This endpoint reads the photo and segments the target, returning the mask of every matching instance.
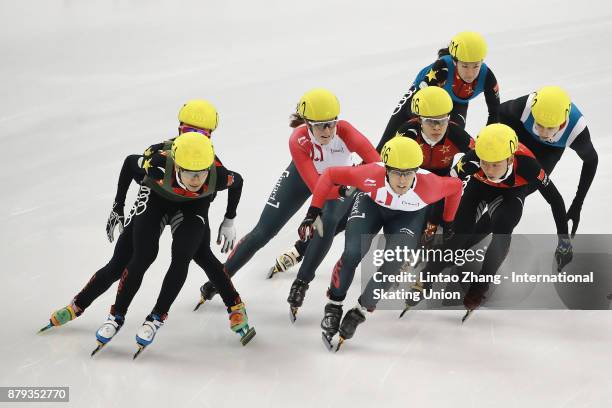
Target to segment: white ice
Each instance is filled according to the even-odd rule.
[[[609,233],[609,215],[612,141],[608,127],[612,92],[612,6],[606,1],[451,2],[279,1],[256,2],[135,0],[131,1],[0,1],[0,141],[2,146],[0,255],[2,260],[0,360],[0,386],[70,386],[70,407],[173,406],[177,407],[268,406],[560,407],[607,407],[611,405],[612,315],[604,311],[478,312],[462,328],[459,311],[415,312],[400,321],[394,311],[373,313],[339,354],[329,354],[321,344],[319,326],[330,270],[342,251],[343,239],[339,237],[319,271],[295,326],[288,322],[286,297],[295,269],[268,282],[264,277],[275,256],[293,243],[302,211],[234,279],[258,334],[244,349],[228,327],[226,311],[218,298],[192,313],[204,275],[195,265],[155,343],[135,362],[135,333],[154,303],[169,259],[169,233],[163,234],[161,250],[131,308],[124,328],[108,347],[91,360],[95,334],[114,299],[114,286],[76,321],[40,336],[35,334],[55,309],[66,304],[113,252],[104,231],[123,157],[176,134],[178,108],[189,98],[208,98],[217,105],[222,119],[213,141],[225,164],[246,176],[237,222],[239,236],[252,228],[276,179],[288,163],[288,117],[302,92],[321,85],[338,93],[344,116],[376,144],[396,103],[418,72],[457,31],[478,30],[488,39],[490,52],[486,60],[497,75],[503,100],[518,97],[546,84],[565,86],[585,116],[600,158],[598,173],[582,211],[581,233]],[[555,232],[551,212],[542,197],[532,196],[527,203],[518,232]],[[569,206],[575,192],[581,161],[569,150],[552,175]],[[483,97],[470,106],[467,129],[474,135],[487,120]],[[226,196],[222,193],[210,211],[214,231],[223,217]],[[347,308],[355,302],[359,286],[357,279],[348,297]]]

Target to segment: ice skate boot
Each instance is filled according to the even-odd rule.
[[[212,282],[209,281],[200,287],[201,297],[199,303],[195,306],[194,311],[197,311],[201,305],[203,305],[205,302],[210,300],[218,293]]]
[[[124,324],[124,318],[122,315],[114,314],[109,314],[104,324],[100,327],[96,333],[96,337],[98,345],[91,353],[91,358],[112,340],[112,339],[118,332]]]
[[[410,287],[409,294],[405,301],[405,307],[398,318],[402,318],[405,313],[412,308],[419,304],[422,299],[423,299],[424,291],[432,289],[432,285],[429,281],[424,283],[419,280]]]
[[[321,322],[322,336],[323,343],[330,352],[333,347],[332,342],[332,338],[338,333],[343,312],[342,308],[342,304],[338,302],[330,302],[326,304],[324,311],[324,316]]]
[[[360,305],[349,310],[346,314],[342,320],[339,331],[339,339],[338,344],[335,351],[337,352],[340,348],[344,341],[352,338],[355,332],[358,325],[364,322],[366,318]]]
[[[293,283],[291,287],[289,295],[287,301],[290,306],[290,319],[293,324],[295,322],[298,309],[302,306],[305,296],[305,294],[309,287],[309,284],[302,280],[296,279]]]
[[[153,313],[146,317],[146,318],[140,329],[138,331],[136,335],[136,340],[138,348],[132,359],[136,359],[141,352],[148,346],[152,343],[155,337],[157,332],[163,325],[165,319],[156,314]]]
[[[483,302],[486,298],[485,294],[488,290],[489,286],[488,283],[473,283],[470,287],[464,298],[463,302],[466,309],[466,312],[462,319],[463,324],[472,314],[476,309],[480,307]]]
[[[255,328],[250,328],[248,322],[248,317],[244,303],[241,302],[227,309],[228,311],[231,331],[232,330],[237,333],[241,336],[240,342],[244,346],[251,341],[256,334]]]
[[[77,318],[83,311],[72,300],[71,304],[64,307],[53,312],[49,320],[49,323],[38,331],[39,334],[53,327],[57,327],[65,324]]]
[[[286,271],[292,267],[296,265],[301,261],[303,257],[294,246],[294,247],[278,256],[273,267],[269,271],[267,278],[270,279],[277,273]]]

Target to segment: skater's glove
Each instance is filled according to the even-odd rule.
[[[106,231],[109,242],[113,243],[114,239],[114,234],[115,228],[118,228],[120,235],[123,231],[124,227],[124,215],[123,204],[114,203],[107,222],[106,227]]]
[[[308,210],[307,214],[305,218],[302,222],[298,229],[298,233],[301,241],[305,242],[310,239],[314,238],[314,231],[316,230],[320,237],[323,237],[323,224],[321,218],[322,209],[312,206],[310,206]]]
[[[555,252],[555,258],[557,265],[557,271],[560,272],[566,265],[570,263],[573,258],[573,251],[570,239],[566,236],[560,236],[558,245]]]
[[[450,222],[443,221],[441,225],[442,225],[443,229],[443,243],[445,244],[447,243],[454,238],[455,234],[454,226],[452,221]]]
[[[351,197],[356,190],[356,188],[354,187],[350,187],[342,185],[340,185],[338,190],[339,192],[339,196],[342,197],[347,198]]]
[[[217,244],[222,245],[221,252],[226,253],[233,249],[236,238],[236,230],[234,226],[234,219],[225,218],[224,219],[220,226],[218,231]]]
[[[438,226],[438,225],[428,222],[427,222],[426,226],[422,234],[421,239],[421,245],[425,247],[429,247],[433,242]]]
[[[567,213],[566,217],[568,222],[572,220],[571,238],[574,238],[577,231],[578,225],[580,220],[580,216],[582,205],[583,204],[574,200],[571,205]]]

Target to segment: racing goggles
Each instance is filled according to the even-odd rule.
[[[409,177],[417,171],[417,169],[409,169],[401,170],[393,168],[387,168],[387,174],[390,175],[394,175],[401,178],[402,176],[405,177]]]
[[[192,171],[179,168],[179,171],[181,175],[191,179],[199,178],[201,180],[207,177],[209,170],[210,169],[206,169],[198,171]]]
[[[179,125],[179,131],[181,134],[189,132],[194,132],[202,134],[210,138],[211,136],[211,131],[206,129],[203,129],[184,124]]]
[[[338,120],[336,119],[332,119],[334,120],[324,121],[319,121],[315,122],[311,121],[307,121],[307,122],[309,126],[318,130],[323,130],[327,128],[334,129],[337,125]]]
[[[424,124],[426,124],[430,126],[443,126],[448,124],[451,116],[447,116],[442,118],[437,118],[423,117],[421,118]]]

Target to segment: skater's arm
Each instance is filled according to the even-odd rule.
[[[448,79],[448,67],[446,62],[442,59],[437,59],[433,64],[430,69],[428,73],[422,80],[419,84],[415,84],[417,90],[423,88],[427,86],[436,86],[443,87]],[[410,106],[407,108],[410,109]]]
[[[377,145],[376,150],[380,153],[384,144],[394,136],[398,130],[411,116],[411,97],[416,91],[412,86],[405,95],[403,95],[394,110],[391,116],[380,140]]]
[[[442,180],[441,190],[444,194],[444,200],[443,220],[446,222],[452,222],[454,219],[461,199],[462,191],[462,183],[459,179],[452,177],[440,177]]]
[[[460,126],[450,122],[448,130],[448,137],[450,141],[454,144],[461,153],[467,153],[474,149],[474,141],[468,133]]]
[[[552,181],[534,158],[523,156],[514,158],[519,161],[517,168],[521,176],[525,178],[529,184],[535,184],[542,195],[549,204],[551,208],[557,229],[557,235],[568,235],[568,229],[566,215],[566,210],[563,198]]]
[[[469,152],[462,156],[459,160],[451,170],[451,175],[460,179],[465,180],[480,169],[480,163],[478,158],[474,150],[470,150]]]
[[[330,191],[340,185],[349,186],[358,186],[358,179],[357,175],[363,172],[362,166],[357,167],[345,166],[340,166],[336,167],[331,167],[325,170],[323,174],[320,176],[314,191],[311,206],[317,207],[322,209],[328,196]]]
[[[217,169],[216,167],[217,174],[216,191],[228,189],[228,199],[225,218],[232,219],[236,217],[236,212],[241,196],[243,184],[243,178],[238,172],[227,169],[217,161]]]
[[[337,134],[346,144],[350,151],[358,154],[364,163],[372,163],[380,161],[380,156],[367,137],[355,128],[347,121],[341,120],[338,124]]]
[[[490,68],[489,68],[486,75],[484,89],[485,99],[488,109],[488,114],[487,125],[499,122],[499,111],[500,103],[499,90],[499,86],[494,74]]]
[[[453,222],[460,201],[462,192],[462,183],[458,178],[452,177],[437,176],[436,174],[430,173],[425,174],[417,173],[418,178],[415,192],[428,204],[433,204],[441,199],[445,200],[444,204],[443,219],[446,222]]]
[[[311,158],[306,149],[310,149],[311,143],[306,135],[299,136],[295,133],[300,129],[296,129],[290,140],[289,145],[292,159],[302,179],[312,193],[314,192],[317,182],[320,177],[313,163]],[[338,187],[337,187],[330,190],[326,199],[337,199],[339,196]]]
[[[119,176],[116,194],[114,202],[119,205],[124,206],[127,193],[132,180],[139,184],[141,183],[145,173],[141,166],[143,155],[128,155],[125,159]]]
[[[149,155],[147,155],[148,150],[146,150],[142,162],[142,168],[148,178],[159,181],[164,179],[166,162],[166,153],[162,151],[157,151],[153,152]]]
[[[576,138],[570,146],[579,156],[583,162],[577,191],[574,199],[572,205],[576,204],[581,207],[594,178],[597,170],[598,162],[598,155],[591,141],[589,130],[586,127]]]

